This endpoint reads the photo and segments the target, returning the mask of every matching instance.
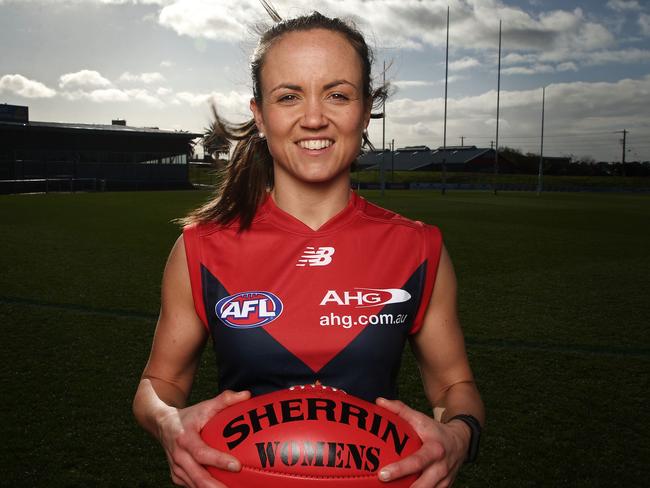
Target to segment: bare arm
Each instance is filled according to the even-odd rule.
[[[424,319],[423,327],[411,338],[411,345],[418,362],[426,396],[432,406],[435,419],[412,409],[402,402],[378,399],[378,404],[396,413],[411,423],[424,443],[418,452],[382,469],[379,476],[383,482],[414,473],[422,473],[412,488],[434,487],[441,488],[451,486],[468,452],[471,432],[466,424],[458,420],[444,423],[457,414],[470,414],[477,418],[480,423],[484,423],[484,407],[473,378],[466,355],[463,337],[457,313],[457,283],[450,257],[443,246],[434,289]]]
[[[452,262],[445,248],[443,247],[433,294],[424,319],[423,328],[412,338],[411,345],[419,365],[426,396],[434,409],[435,418],[443,422],[458,414],[472,414],[482,425],[485,421],[483,404],[475,384],[466,355],[464,340],[457,312],[457,282]]]
[[[170,468],[172,481],[178,485],[194,488],[225,488],[222,484],[213,479],[203,466],[208,465],[232,471],[241,470],[239,461],[232,456],[208,447],[200,437],[200,430],[211,417],[227,406],[250,397],[250,392],[224,391],[216,397],[188,407],[187,402],[200,356],[208,334],[194,308],[183,240],[181,236],[176,242],[169,256],[163,277],[161,309],[148,362],[145,368],[133,402],[133,412],[138,422],[160,442],[165,451]]]
[[[181,408],[185,406],[193,381],[202,349],[207,337],[207,333],[195,311],[192,298],[189,274],[186,261],[184,243],[181,235],[177,240],[168,258],[163,277],[162,288],[161,307],[150,356],[142,376],[133,404],[134,415],[140,424],[155,437],[159,438],[158,429],[160,418],[169,413],[171,407]]]

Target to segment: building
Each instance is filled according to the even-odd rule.
[[[189,132],[161,130],[154,127],[131,127],[123,120],[115,120],[109,125],[28,121],[28,107],[0,104],[0,193],[35,191],[56,191],[190,188],[188,165],[193,146],[192,141],[203,135]]]
[[[426,146],[405,146],[392,152],[388,150],[384,151],[373,151],[366,153],[359,157],[359,168],[364,169],[378,169],[383,157],[386,170],[407,171],[441,171],[444,164],[447,171],[486,172],[494,171],[495,150],[490,148],[478,148],[474,146],[448,146],[446,149],[442,147],[433,150]],[[500,151],[499,168],[500,172],[510,172],[513,168],[512,162],[502,156]]]

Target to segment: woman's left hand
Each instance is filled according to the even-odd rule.
[[[419,450],[399,461],[383,467],[379,473],[379,480],[384,481],[390,481],[407,475],[421,473],[418,479],[412,484],[410,488],[443,488],[451,486],[467,455],[470,438],[469,429],[461,422],[456,421],[448,424],[441,423],[431,417],[409,407],[401,401],[378,398],[376,403],[398,415],[409,423],[419,436],[423,444]]]

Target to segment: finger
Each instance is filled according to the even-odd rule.
[[[241,470],[241,464],[237,458],[227,453],[214,449],[206,444],[194,446],[191,452],[192,455],[195,460],[202,465],[207,466],[213,466],[223,470],[234,472],[237,472]]]
[[[428,418],[422,413],[411,408],[400,400],[389,400],[379,396],[376,400],[376,404],[388,410],[411,423],[415,423],[421,420],[422,416]]]
[[[170,468],[172,481],[175,485],[189,488],[193,488],[194,486],[192,483],[190,478],[185,471],[179,465],[175,465]]]
[[[184,452],[177,456],[178,461],[177,465],[187,474],[187,478],[190,480],[192,488],[225,488],[225,486],[212,477],[208,471],[191,457],[190,453]]]
[[[437,462],[424,471],[418,479],[412,484],[410,488],[443,488],[450,485],[449,471],[444,461],[442,462]]]
[[[419,450],[399,461],[388,465],[382,468],[379,473],[379,479],[383,481],[388,481],[400,478],[412,474],[417,474],[422,472],[432,465],[435,461],[441,459],[444,454],[444,450],[440,444],[436,442],[423,445]]]
[[[435,488],[448,488],[452,486],[453,485],[454,477],[445,477],[445,478],[438,482],[434,487]]]
[[[187,431],[177,438],[177,444],[180,449],[178,454],[188,453],[191,458],[202,465],[208,465],[216,467],[220,469],[236,472],[240,471],[241,467],[239,460],[230,454],[215,449],[204,442],[199,433],[192,431]],[[175,459],[177,463],[179,459]]]
[[[245,390],[243,391],[235,392],[231,390],[225,390],[217,396],[211,399],[201,402],[196,405],[201,407],[200,423],[201,427],[218,412],[232,405],[249,399],[251,395],[250,391]]]
[[[435,488],[448,488],[454,484],[454,480],[456,479],[456,473],[449,473],[449,474],[439,481],[438,482],[434,487]]]
[[[430,417],[423,413],[413,409],[404,403],[398,400],[390,400],[380,397],[376,399],[377,405],[387,409],[409,423],[423,440],[428,433],[430,433],[430,427],[436,422]]]

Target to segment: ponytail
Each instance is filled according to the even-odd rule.
[[[260,134],[253,119],[241,124],[230,124],[220,117],[214,105],[212,105],[213,120],[205,140],[208,147],[210,142],[227,141],[237,141],[233,154],[223,172],[221,179],[214,196],[206,203],[178,221],[183,225],[212,222],[225,225],[239,218],[239,226],[241,231],[249,228],[259,206],[263,201],[269,188],[273,187],[273,171],[272,158],[268,148],[266,139]]]

